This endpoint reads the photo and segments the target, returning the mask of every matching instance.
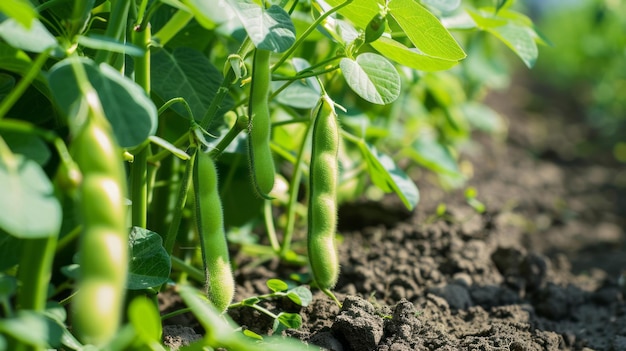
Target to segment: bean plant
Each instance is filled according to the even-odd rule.
[[[457,147],[470,139],[470,131],[480,129],[497,134],[503,131],[498,115],[480,102],[485,89],[499,86],[507,79],[499,47],[509,46],[528,67],[533,66],[541,39],[529,18],[513,9],[513,1],[407,0],[151,0],[2,0],[0,8],[0,350],[163,350],[161,320],[190,310],[206,330],[206,336],[185,349],[222,348],[233,350],[291,350],[315,348],[294,340],[242,332],[225,314],[231,308],[253,308],[274,319],[274,333],[303,324],[298,313],[268,311],[263,301],[286,298],[303,307],[312,301],[311,289],[320,289],[340,305],[332,290],[341,278],[336,235],[339,204],[359,197],[393,193],[411,210],[419,203],[419,191],[408,172],[430,168],[444,186],[461,186],[467,175],[459,165]],[[268,293],[234,302],[235,277],[240,267],[234,265],[232,258],[253,266],[276,258],[294,268],[293,275],[267,281]],[[166,290],[180,295],[187,307],[160,317],[156,296]]]

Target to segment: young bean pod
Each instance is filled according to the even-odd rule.
[[[250,166],[252,171],[254,187],[258,194],[264,198],[269,198],[269,194],[274,186],[275,172],[274,162],[270,147],[271,125],[268,100],[269,94],[271,77],[270,64],[270,52],[266,50],[256,49],[254,55],[252,73],[252,79],[250,91],[250,98],[248,107],[249,121],[249,154]]]
[[[227,241],[224,229],[222,204],[219,196],[217,171],[213,160],[209,154],[198,150],[194,166],[193,182],[195,194],[195,216],[201,243],[202,254],[205,271],[205,277],[207,284],[207,294],[209,299],[220,312],[225,311],[232,301],[234,294],[235,284],[230,262]]]
[[[125,177],[121,152],[112,137],[112,133],[105,117],[91,114],[72,142],[71,151],[73,157],[83,174],[83,180],[79,190],[79,198],[81,209],[81,217],[84,229],[80,239],[79,260],[81,271],[77,292],[72,302],[72,325],[81,342],[100,346],[106,344],[116,335],[121,318],[125,292],[128,262],[128,229],[126,228]]]
[[[310,165],[310,182],[308,210],[308,230],[307,243],[309,260],[314,280],[321,289],[328,293],[336,284],[339,274],[339,262],[334,240],[335,236],[337,216],[337,205],[336,201],[338,172],[338,160],[339,138],[340,131],[333,103],[325,96],[319,104],[313,127],[311,160]]]

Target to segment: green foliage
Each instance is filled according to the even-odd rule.
[[[271,259],[312,267],[314,283],[306,273],[299,283],[311,283],[329,295],[340,274],[334,239],[338,204],[372,193],[371,188],[398,196],[409,210],[419,204],[419,191],[411,175],[416,167],[433,171],[445,186],[462,186],[465,176],[458,165],[458,147],[470,140],[473,130],[502,134],[505,125],[497,114],[479,101],[485,89],[507,80],[497,45],[510,47],[528,67],[537,59],[537,43],[545,42],[527,17],[512,8],[513,1],[494,1],[491,7],[477,7],[459,0],[349,0],[260,2],[251,0],[197,1],[49,0],[36,7],[23,0],[4,0],[0,5],[0,281],[0,350],[27,347],[36,350],[62,347],[75,350],[164,350],[155,292],[175,286],[186,304],[189,309],[206,329],[205,337],[186,349],[273,350],[315,349],[292,340],[239,331],[223,314],[225,308],[252,308],[274,319],[273,333],[303,325],[299,313],[266,310],[267,300],[283,299],[303,308],[313,301],[309,287],[271,278],[267,283],[270,293],[231,303],[233,287],[229,249],[251,256],[256,264]],[[309,232],[309,250],[291,242],[296,231]],[[485,208],[470,191],[466,200],[480,212]],[[270,245],[262,245],[258,233],[266,234]],[[69,321],[61,304],[66,304],[73,316]],[[191,284],[208,288],[202,296]],[[135,298],[124,304],[125,289]]]

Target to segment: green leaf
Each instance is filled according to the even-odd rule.
[[[377,14],[380,12],[379,1],[375,0],[362,0],[358,1],[355,1],[339,10],[340,14],[347,18],[358,27],[365,29],[370,20]],[[326,0],[327,4],[333,7],[335,7],[345,2],[344,0]]]
[[[130,322],[133,326],[135,331],[141,340],[145,343],[150,343],[161,340],[162,330],[161,321],[158,309],[156,308],[155,304],[145,297],[140,296],[132,300],[128,309],[128,317]]]
[[[47,163],[51,156],[51,152],[46,144],[40,137],[31,134],[15,133],[6,133],[0,132],[0,135],[5,141],[13,153],[22,155],[36,162],[41,166],[43,166]]]
[[[260,335],[248,329],[244,329],[242,333],[246,336],[255,340],[263,340],[263,337]]]
[[[340,62],[340,66],[347,83],[353,91],[361,97],[369,102],[377,104],[387,104],[396,100],[400,92],[400,76],[392,64],[382,56],[372,53],[363,53],[354,60],[347,58],[342,58]]]
[[[373,183],[382,190],[386,192],[395,192],[399,197],[407,208],[411,210],[416,206],[419,201],[419,192],[417,187],[413,181],[400,169],[397,166],[391,157],[378,151],[374,146],[363,142],[359,146],[368,166],[368,171]]]
[[[0,2],[0,13],[3,13],[9,17],[13,19],[25,28],[30,28],[33,20],[37,18],[37,13],[35,9],[28,0],[4,0]]]
[[[281,312],[276,319],[274,324],[274,328],[273,328],[275,332],[279,330],[276,321],[283,325],[284,327],[292,329],[299,329],[302,325],[302,318],[299,314],[291,313]]]
[[[458,61],[439,58],[426,55],[414,48],[409,48],[401,43],[389,38],[383,36],[376,41],[370,44],[374,48],[387,58],[410,68],[423,71],[435,71],[446,70],[458,64]]]
[[[288,13],[283,9],[275,4],[266,10],[259,5],[249,0],[227,0],[237,16],[242,23],[249,37],[257,48],[278,53],[285,51],[295,43],[295,28]]]
[[[130,259],[127,286],[127,288],[132,290],[145,289],[161,285],[167,281],[169,277],[171,269],[171,263],[170,258],[163,246],[161,236],[156,233],[140,227],[132,227],[129,238],[129,249]]]
[[[4,319],[0,320],[0,330],[1,334],[9,335],[24,344],[43,348],[50,347],[56,347],[60,345],[61,338],[63,330],[56,322],[38,313],[31,311],[19,311],[16,317]]]
[[[17,288],[17,280],[15,277],[3,274],[0,274],[0,301],[7,301],[14,295]]]
[[[152,50],[151,63],[151,72],[152,92],[165,102],[176,97],[183,97],[189,105],[196,121],[201,121],[224,78],[221,74],[201,52],[193,49],[181,47],[174,49],[171,53],[165,50]],[[220,116],[233,107],[234,103],[231,97],[227,96],[222,103],[218,112]],[[189,118],[187,111],[180,104],[176,104],[171,107],[181,116]]]
[[[134,45],[126,43],[121,43],[110,37],[105,36],[101,35],[91,34],[88,36],[79,35],[77,38],[79,44],[88,48],[99,50],[103,50],[108,51],[119,53],[126,54],[130,56],[135,56],[140,57],[145,55],[145,51],[142,49]]]
[[[510,23],[503,26],[488,28],[487,30],[498,38],[517,54],[528,68],[532,68],[537,60],[538,54],[538,48],[535,39],[536,35],[532,28],[531,28]]]
[[[288,298],[298,305],[304,307],[308,306],[312,301],[312,295],[311,291],[307,288],[303,286],[298,286],[288,291],[287,296]]]
[[[247,298],[241,301],[244,306],[252,306],[256,304],[261,301],[258,297],[249,297],[251,298]]]
[[[10,235],[0,228],[0,271],[5,271],[5,270],[15,266],[19,263],[20,253],[21,252],[22,240]]]
[[[266,283],[267,287],[272,291],[275,292],[279,292],[286,291],[288,288],[288,284],[283,281],[279,279],[269,279]]]
[[[210,345],[214,345],[219,341],[226,345],[231,342],[236,341],[236,336],[233,329],[226,321],[209,301],[196,290],[187,286],[180,286],[180,295],[183,300],[197,318],[200,324],[205,328],[206,332],[205,338]]]
[[[453,175],[459,175],[458,164],[448,149],[443,145],[434,140],[426,138],[421,138],[413,143],[410,148],[409,155],[411,158],[425,167],[439,173],[445,173]]]
[[[389,2],[389,14],[394,18],[413,44],[418,49],[426,55],[449,60],[457,61],[467,57],[463,50],[452,36],[435,16],[414,0],[394,0]]]
[[[12,235],[19,238],[42,238],[56,235],[60,229],[62,215],[59,201],[54,195],[53,186],[43,170],[36,162],[19,155],[15,155],[12,159],[0,159],[0,209],[0,228]]]
[[[0,61],[1,63],[0,68],[9,71],[23,75],[25,75],[28,71],[32,65],[32,61],[28,55],[24,52],[5,43],[0,42]]]
[[[283,105],[295,107],[295,108],[308,109],[314,108],[318,103],[321,93],[321,89],[317,80],[313,77],[302,79],[300,79],[293,82],[276,96],[275,100]],[[300,72],[310,67],[310,65],[305,59],[299,58],[293,58],[291,62],[296,72]],[[272,81],[272,90],[275,91],[287,82],[284,81]]]
[[[506,129],[505,123],[500,115],[493,109],[481,103],[475,102],[467,102],[459,106],[459,107],[470,123],[474,127],[489,133],[503,133]]]
[[[442,12],[449,12],[453,11],[457,9],[461,3],[461,0],[422,0],[422,3],[430,7],[438,10]]]
[[[55,38],[38,19],[32,21],[29,29],[24,27],[14,19],[10,18],[2,21],[3,16],[0,12],[0,38],[4,39],[8,44],[16,48],[32,52],[43,52],[49,48],[53,48],[59,46]]]
[[[88,59],[80,59],[90,82],[97,92],[107,118],[111,124],[117,140],[122,147],[129,148],[140,144],[156,132],[157,122],[157,109],[152,101],[140,86],[105,63],[99,65]],[[79,101],[84,98],[81,94],[69,60],[63,60],[52,67],[49,76],[49,84],[54,99],[62,112],[69,118],[73,118],[76,114],[75,108],[79,105]]]

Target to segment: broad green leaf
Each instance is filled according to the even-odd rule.
[[[201,121],[224,78],[218,69],[213,66],[206,56],[197,50],[181,47],[169,52],[165,50],[152,50],[151,63],[151,72],[152,92],[164,101],[177,97],[183,97],[189,105],[196,121]],[[234,105],[232,98],[228,95],[221,104],[218,115],[222,115]],[[182,117],[190,118],[184,107],[178,103],[171,107]]]
[[[283,9],[277,5],[273,5],[266,10],[259,5],[249,0],[226,0],[231,6],[237,16],[242,23],[249,37],[257,48],[278,53],[285,51],[295,43],[295,28],[288,13]]]
[[[279,292],[284,291],[288,289],[288,284],[283,281],[279,279],[269,279],[266,283],[267,287],[272,291],[275,292]]]
[[[227,21],[230,18],[234,16],[230,7],[226,5],[224,1],[220,1],[190,0],[183,0],[183,3],[189,7],[189,9],[199,23],[206,29],[214,29],[217,24]]]
[[[162,239],[160,235],[156,233],[140,227],[132,227],[129,238],[129,254],[130,258],[127,284],[127,288],[133,290],[145,289],[161,285],[167,281],[169,277],[171,269],[171,262],[168,254],[162,245]]]
[[[314,108],[318,103],[321,93],[321,89],[317,80],[312,77],[298,80],[293,82],[276,96],[275,100],[284,105],[295,107],[295,108],[308,109]],[[310,67],[310,64],[305,60],[301,58],[293,58],[291,61],[296,72],[300,72]],[[286,81],[274,81],[272,84],[273,91],[279,89]]]
[[[369,22],[380,10],[379,4],[383,2],[376,0],[359,0],[353,2],[339,10],[339,13],[363,30],[365,28]],[[345,2],[344,0],[326,0],[329,6],[335,7]]]
[[[458,8],[461,3],[461,0],[422,0],[422,3],[430,7],[438,10],[442,12],[449,12],[453,11]]]
[[[472,126],[481,130],[491,133],[499,133],[504,132],[506,128],[505,123],[500,115],[493,109],[481,103],[475,102],[467,102],[459,106],[460,109]]]
[[[90,82],[97,92],[107,118],[111,124],[117,140],[121,146],[126,148],[138,145],[155,133],[157,125],[157,110],[152,101],[140,86],[105,63],[99,65],[88,59],[80,59]],[[54,100],[62,112],[70,119],[76,114],[75,108],[83,97],[79,91],[77,81],[69,60],[64,60],[54,65],[49,74],[49,83]]]
[[[146,297],[141,296],[132,300],[128,309],[128,317],[130,322],[133,326],[136,333],[143,342],[149,344],[156,341],[160,341],[162,332],[161,319],[158,311],[154,303],[147,299]]]
[[[32,61],[28,55],[24,52],[5,43],[0,42],[0,69],[10,71],[24,76],[32,65]]]
[[[0,334],[9,335],[24,344],[34,346],[41,348],[52,347],[56,347],[60,345],[61,338],[63,330],[56,322],[38,313],[31,311],[19,311],[15,317],[0,320]]]
[[[93,49],[100,50],[104,50],[119,53],[126,54],[130,56],[135,56],[139,57],[145,54],[144,50],[134,45],[127,43],[121,43],[110,37],[93,34],[87,36],[79,35],[77,38],[80,45]]]
[[[419,192],[417,187],[413,181],[401,170],[389,156],[380,152],[372,145],[363,142],[359,144],[360,149],[365,159],[368,166],[368,172],[373,183],[382,190],[386,192],[395,192],[399,197],[407,208],[411,210],[416,206],[419,201]]]
[[[372,53],[363,53],[354,60],[347,58],[342,58],[340,62],[340,67],[343,73],[344,78],[351,89],[361,97],[369,102],[377,104],[388,104],[396,100],[400,92],[400,77],[394,66],[382,56]]]
[[[443,145],[434,140],[426,138],[422,138],[417,140],[412,144],[408,155],[415,161],[434,172],[455,175],[459,174],[458,166],[456,161],[448,149]]]
[[[59,201],[54,195],[53,186],[43,170],[36,162],[19,155],[15,155],[11,160],[0,159],[0,209],[0,227],[11,235],[20,238],[43,238],[57,234],[60,228],[62,215]]]
[[[487,29],[489,32],[493,34],[508,46],[512,50],[516,53],[528,68],[532,68],[534,65],[538,56],[538,48],[535,39],[535,33],[531,28],[510,23],[506,25]]]
[[[302,318],[299,314],[293,313],[281,312],[278,316],[274,322],[274,326],[273,329],[275,333],[283,329],[279,327],[279,324],[287,328],[294,329],[299,329],[302,325]]]
[[[8,44],[16,48],[31,52],[42,52],[50,48],[57,47],[58,44],[55,38],[38,19],[32,21],[30,28],[27,29],[15,20],[11,18],[2,20],[3,14],[0,12],[0,38],[4,39]]]
[[[415,47],[428,56],[457,61],[466,57],[466,54],[449,32],[445,28],[438,19],[421,5],[413,0],[393,0],[389,2],[389,13],[397,22],[406,34]]]
[[[458,64],[458,61],[438,58],[425,55],[415,48],[409,48],[401,43],[389,38],[383,36],[376,41],[369,44],[372,46],[383,55],[387,58],[407,67],[423,71],[435,71],[446,70]]]
[[[44,141],[36,135],[19,133],[8,133],[0,132],[0,137],[2,137],[8,145],[11,150],[16,154],[20,154],[36,162],[42,167],[47,163],[51,156],[50,150]]]
[[[0,101],[1,101],[12,91],[15,86],[16,82],[14,77],[11,75],[4,73],[0,72]]]
[[[307,288],[303,286],[298,286],[288,291],[287,296],[290,299],[299,306],[306,307],[312,302],[312,295],[311,291]]]
[[[4,271],[12,267],[16,266],[19,262],[20,255],[22,243],[23,241],[11,235],[10,235],[0,228],[0,271]]]
[[[0,301],[8,301],[14,294],[17,288],[17,280],[15,277],[3,274],[0,274]]]
[[[276,351],[319,351],[319,348],[311,345],[305,345],[297,339],[286,339],[280,336],[274,337],[264,337],[264,342],[260,343],[256,340],[243,335],[242,333],[235,332],[233,327],[234,323],[228,316],[221,316],[213,307],[207,299],[196,290],[187,286],[180,286],[180,295],[184,302],[192,311],[200,323],[206,329],[206,335],[200,345],[209,346],[215,348],[221,347],[227,349],[253,351],[265,351],[269,350]],[[298,319],[289,315],[281,317],[285,321]]]
[[[263,340],[263,337],[260,335],[248,329],[244,329],[242,333],[246,336],[253,339],[258,340]]]
[[[3,13],[9,17],[13,19],[25,28],[30,28],[33,20],[37,18],[37,13],[35,9],[29,1],[25,0],[4,0],[0,2],[0,13]]]

